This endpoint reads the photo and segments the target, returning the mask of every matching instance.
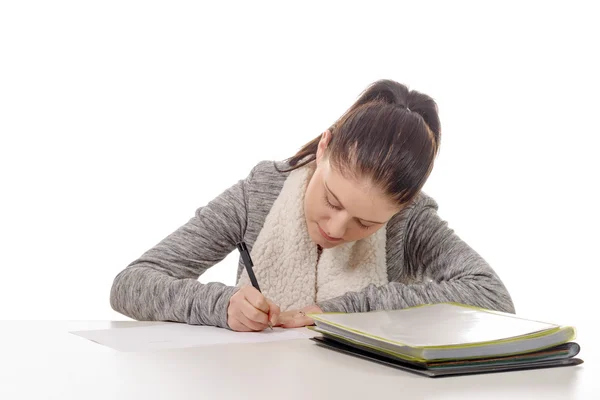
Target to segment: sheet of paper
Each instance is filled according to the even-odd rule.
[[[72,333],[97,343],[123,352],[148,351],[194,347],[232,343],[250,343],[279,341],[297,339],[308,339],[316,334],[305,328],[291,329],[275,328],[259,332],[236,332],[226,329],[207,326],[196,326],[179,323],[166,323],[164,324],[140,327],[107,329],[101,330],[73,331]]]

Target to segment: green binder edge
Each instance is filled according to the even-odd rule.
[[[473,347],[479,347],[494,344],[510,343],[517,342],[528,339],[532,339],[549,335],[560,331],[571,330],[572,333],[567,340],[552,345],[557,345],[571,341],[576,338],[576,329],[571,326],[559,326],[555,328],[522,336],[515,338],[511,338],[457,345],[423,346],[411,346],[404,343],[391,340],[376,336],[335,323],[320,318],[320,314],[311,314],[306,315],[315,320],[340,328],[340,329],[353,332],[363,336],[378,340],[391,344],[409,347],[415,349],[425,350],[430,349],[461,349]],[[452,302],[438,303],[439,304],[448,304],[494,314],[500,313],[503,315],[519,319],[523,319],[511,314],[499,312],[479,307]],[[431,306],[435,304],[425,304],[407,308],[405,309]],[[342,312],[331,312],[326,314],[347,314]],[[374,311],[377,312],[389,312],[386,310]],[[546,346],[536,350],[541,350],[550,346]]]
[[[356,345],[372,349],[379,352],[385,353],[398,358],[411,362],[417,363],[422,366],[428,368],[439,368],[441,367],[428,366],[428,363],[436,362],[451,361],[458,360],[455,358],[445,358],[427,359],[419,357],[415,357],[405,354],[399,353],[386,349],[375,346],[349,338],[344,337],[330,332],[321,330],[317,327],[313,326],[308,326],[307,328],[313,331],[320,333],[325,337],[330,336],[337,338],[343,342],[355,343]],[[462,358],[459,360],[471,360],[475,361],[481,359],[486,359],[492,357],[507,357],[537,352],[569,342],[572,340],[567,340],[562,342],[529,350],[525,353],[521,352],[505,353],[494,355],[479,356]]]
[[[322,334],[326,337],[329,335],[337,338],[343,341],[354,343],[358,345],[366,347],[403,359],[408,361],[417,362],[421,364],[425,363],[428,360],[418,358],[384,349],[361,342],[348,338],[343,337],[339,335],[328,332],[324,332],[317,327],[313,326],[306,327],[311,330]]]

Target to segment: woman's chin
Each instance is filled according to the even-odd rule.
[[[311,238],[314,244],[319,246],[324,249],[329,249],[335,247],[340,244],[344,242],[343,241],[337,242],[332,242],[328,241],[324,238],[317,232],[316,237],[315,237],[311,235]]]
[[[323,248],[330,248],[331,244],[326,241],[319,233],[318,231],[314,232],[311,232],[310,235],[311,240],[314,244],[319,246]]]
[[[325,242],[320,246],[324,249],[329,249],[337,246],[343,242],[336,243],[326,242]]]
[[[329,241],[326,239],[321,235],[317,226],[314,226],[314,229],[310,232],[309,236],[310,236],[313,243],[323,248],[324,249],[329,249],[335,247],[340,244],[344,243],[342,239],[338,242],[333,242]]]

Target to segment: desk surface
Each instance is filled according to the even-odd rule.
[[[155,352],[121,353],[69,333],[74,330],[120,328],[154,324],[137,322],[0,321],[0,330],[3,343],[0,382],[0,399],[143,399],[215,399],[220,398],[259,399],[281,397],[287,399],[347,398],[352,399],[387,398],[395,393],[405,398],[448,399],[594,399],[600,396],[600,370],[596,364],[598,359],[589,347],[593,343],[578,341],[582,346],[581,358],[586,361],[582,366],[434,379],[423,377],[321,348],[309,340],[299,340],[253,344],[232,344]]]

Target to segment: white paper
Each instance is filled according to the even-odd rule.
[[[166,323],[164,324],[140,327],[79,331],[70,332],[76,335],[123,352],[148,351],[206,346],[219,344],[238,343],[252,343],[278,341],[310,338],[316,334],[305,328],[292,329],[276,328],[270,329],[260,332],[235,332],[227,329],[208,326],[196,326],[179,323]]]

